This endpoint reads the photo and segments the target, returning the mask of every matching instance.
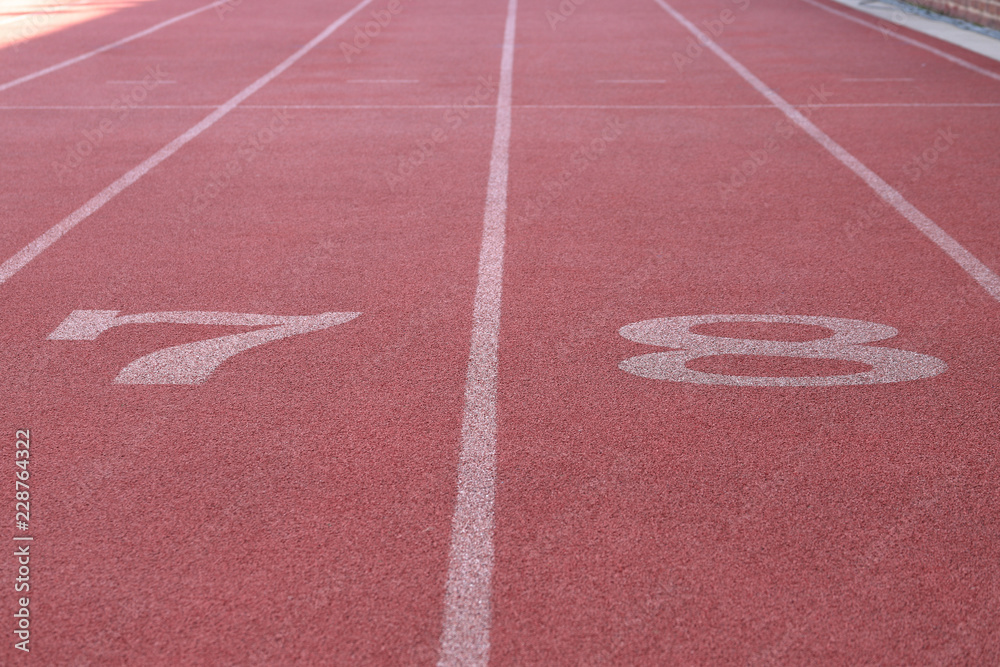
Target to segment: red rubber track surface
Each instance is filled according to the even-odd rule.
[[[556,0],[520,0],[517,14],[498,389],[490,658],[494,664],[992,664],[1000,662],[1000,525],[996,449],[1000,441],[1000,302],[805,132],[778,130],[785,116],[708,49],[678,61],[697,40],[653,0],[585,0],[560,22]],[[342,48],[385,2],[376,0],[293,66],[88,218],[1,286],[0,361],[6,390],[0,403],[0,488],[9,488],[12,525],[16,429],[31,428],[31,655],[14,649],[16,559],[0,557],[0,663],[62,665],[434,664],[439,659],[473,312],[507,3],[497,0],[402,0],[402,11],[348,63]],[[999,272],[1000,82],[796,0],[676,0],[670,5],[708,33],[724,11],[734,18],[713,39],[995,272]],[[0,253],[5,260],[275,66],[354,6],[349,1],[241,2],[222,15],[212,9],[91,59],[1,92]],[[769,387],[706,385],[646,379],[619,370],[622,360],[662,350],[619,336],[620,327],[647,319],[710,314],[812,315],[892,325],[900,334],[875,344],[935,356],[949,367],[933,378],[865,386]],[[134,325],[111,328],[92,341],[46,339],[72,311],[215,311],[285,315],[361,312],[352,322],[258,346],[229,359],[201,385],[125,385],[112,380],[128,362],[158,349],[250,329],[225,326]],[[159,1],[124,9],[0,52],[0,84],[98,47],[205,3]],[[691,361],[690,368],[736,376],[854,373],[842,362],[733,356]],[[111,107],[151,69],[168,74],[126,113]],[[908,35],[999,74],[1000,64],[900,28]],[[753,338],[748,326],[714,324],[712,335]],[[766,335],[805,340],[817,334],[800,325]]]
[[[502,348],[501,366],[495,656],[500,663],[731,664],[963,664],[997,660],[996,499],[997,305],[949,259],[808,137],[776,134],[777,109],[523,111],[515,120],[511,189],[513,201]],[[619,372],[616,361],[652,350],[615,335],[620,325],[655,317],[709,313],[823,314],[888,323],[902,332],[890,344],[948,359],[949,371],[932,380],[867,387],[795,388],[718,387],[652,381]],[[716,19],[727,6],[737,17],[718,39],[723,47],[792,103],[806,104],[814,87],[832,93],[827,102],[998,102],[1000,89],[983,77],[798,3],[759,1],[742,13],[730,3],[676,3],[675,7],[696,23]],[[863,108],[815,108],[809,116],[996,269],[996,108]],[[668,55],[685,49],[689,35],[655,4],[631,1],[584,7],[553,31],[543,17],[524,11],[514,102],[537,101],[552,94],[545,78],[555,61],[593,78],[667,79],[656,95],[628,97],[627,103],[686,105],[760,103],[761,98],[707,51],[679,73]],[[592,142],[608,117],[620,118],[624,134],[539,215],[522,202],[547,201],[542,179],[517,165],[531,164],[554,177],[563,170],[575,146]],[[948,126],[960,137],[912,188],[901,171]],[[717,185],[771,139],[779,144],[740,189],[724,197]],[[626,94],[592,85],[559,87],[561,103],[622,104]],[[849,77],[915,77],[915,83],[846,84]],[[775,370],[762,360],[747,375]],[[623,49],[625,31],[639,36]]]
[[[5,286],[4,350],[9,387],[2,423],[33,422],[37,536],[37,653],[48,664],[152,664],[425,663],[436,658],[454,493],[454,472],[481,210],[492,117],[478,109],[450,136],[449,155],[424,164],[398,195],[390,193],[385,178],[416,138],[442,122],[443,109],[362,110],[238,109],[75,229]],[[154,88],[147,103],[218,104],[264,73],[352,6],[347,3],[300,3],[291,8],[249,1],[220,22],[212,11],[166,29],[159,47],[142,41],[112,74],[96,59],[13,90],[23,105],[33,88],[47,89],[48,103],[80,103],[71,91],[62,99],[47,87],[106,90],[105,79],[141,78],[147,63],[160,63],[178,84]],[[495,75],[503,8],[478,7],[457,35],[445,18],[459,14],[462,3],[440,2],[396,16],[399,28],[348,67],[334,38],[323,44],[252,103],[378,104],[360,83],[348,89],[347,77],[378,79],[385,62],[409,61],[414,77],[436,82],[435,87],[392,102],[456,104],[478,87],[477,77]],[[136,111],[52,194],[50,163],[107,111],[46,111],[44,127],[33,112],[7,111],[23,149],[4,206],[19,222],[4,244],[8,254],[208,113],[207,109]],[[115,328],[93,342],[45,340],[72,309],[121,309],[122,313],[204,310],[296,315],[357,310],[363,314],[348,324],[255,348],[243,364],[225,364],[202,386],[135,386],[110,383],[127,362],[161,347],[242,331],[229,327],[155,325]],[[244,160],[242,173],[199,209],[198,198],[234,158]],[[245,160],[238,153],[261,131],[275,126],[277,136]],[[206,51],[226,54],[227,60],[206,67]],[[8,567],[2,589],[14,590]]]

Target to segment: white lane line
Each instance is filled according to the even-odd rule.
[[[449,109],[456,108],[456,104],[415,104],[407,105],[372,104],[368,105],[244,105],[240,108],[251,109],[300,109],[304,110],[313,109],[321,110],[326,109],[336,110],[341,109]],[[492,109],[494,105],[462,105],[462,109]]]
[[[122,106],[106,105],[80,105],[76,106],[66,105],[28,105],[24,106],[12,105],[8,106],[0,105],[0,110],[111,110],[121,110]],[[139,110],[174,109],[216,109],[219,105],[213,105],[135,105],[127,107],[130,111]]]
[[[144,30],[93,50],[5,83],[0,84],[0,93],[13,87],[80,62],[107,51],[153,33],[163,28],[217,6],[224,4],[232,0],[218,0],[204,6],[171,18]]]
[[[618,105],[580,104],[576,105],[566,104],[562,105],[530,104],[515,105],[516,108],[531,109],[604,109],[667,110],[681,110],[732,109],[738,110],[751,109],[773,109],[773,105],[765,104],[705,105]]]
[[[369,105],[297,105],[293,104],[281,105],[250,105],[244,104],[239,106],[240,110],[267,109],[314,110],[343,110],[414,109],[450,109],[457,108],[455,104]],[[0,111],[71,110],[85,111],[100,110],[121,110],[121,106],[107,105],[0,105]],[[128,110],[179,110],[216,109],[219,105],[210,104],[206,105],[130,105]],[[493,109],[494,105],[461,105],[462,109]],[[759,105],[763,108],[772,108],[768,105]]]
[[[922,49],[935,54],[953,63],[998,81],[1000,81],[1000,74],[993,72],[919,41],[900,34],[895,31],[885,30],[876,25],[839,10],[827,6],[813,0],[802,0],[808,4],[843,18]]]
[[[6,19],[0,19],[0,25],[12,23],[23,20],[36,14],[27,13],[23,15],[5,18]]]
[[[987,108],[1000,106],[1000,103],[825,103],[827,104],[805,105],[796,105],[805,108],[817,107],[824,108],[855,108],[878,107],[921,108],[946,107],[954,107],[973,108],[982,107]]]
[[[540,105],[520,104],[513,107],[520,109],[578,109],[669,110],[722,110],[767,109],[772,110],[776,107],[772,104],[740,104],[718,105]],[[938,107],[953,108],[995,108],[1000,107],[1000,103],[893,103],[821,103],[797,105],[791,105],[809,109],[826,108],[930,108]]]
[[[774,109],[774,104],[737,104],[715,105],[545,105],[517,104],[513,108],[526,109],[530,108],[537,109],[650,109],[688,110],[715,109],[723,110],[730,109]],[[915,107],[946,107],[991,108],[1000,107],[1000,103],[906,103],[892,102],[890,103],[822,103],[795,105],[804,108],[855,108],[884,107],[891,108],[900,107],[904,108]]]
[[[225,116],[247,98],[259,90],[299,60],[373,0],[363,0],[357,5],[328,26],[319,34],[274,68],[248,86],[192,127],[125,174],[68,216],[38,237],[0,266],[0,284],[4,283],[28,263],[78,224],[100,209],[113,198]]]
[[[1000,277],[908,201],[895,189],[827,135],[717,44],[692,23],[663,0],[653,0],[658,4],[729,66],[740,76],[839,161],[859,177],[884,201],[894,208],[957,263],[995,299],[1000,301]]]
[[[916,80],[914,78],[906,77],[901,77],[897,78],[846,78],[840,79],[844,82],[911,82]]]
[[[348,83],[358,83],[365,84],[369,83],[382,84],[386,83],[391,84],[406,84],[419,83],[419,80],[407,79],[353,79],[351,80],[347,80]]]
[[[20,21],[39,14],[39,12],[35,12],[33,13],[27,13],[22,15],[0,19],[0,25],[3,25]]]
[[[509,0],[501,61],[494,132],[473,315],[473,325],[466,384],[456,502],[453,520],[439,667],[487,666],[489,658],[492,614],[493,518],[497,426],[496,403],[498,354],[507,200],[508,167],[512,111],[512,84],[517,0]]]
[[[624,84],[664,84],[668,81],[664,79],[656,79],[654,80],[597,80],[597,83]]]
[[[524,109],[600,109],[643,110],[716,110],[775,109],[774,104],[687,105],[551,105],[514,104],[511,108]],[[349,110],[412,109],[453,109],[455,104],[373,105],[260,105],[240,104],[239,110]],[[820,103],[792,105],[801,108],[939,108],[999,108],[1000,103],[909,103],[892,102],[888,103]],[[0,111],[39,110],[120,110],[121,106],[107,105],[81,105],[77,106],[63,105],[44,106],[40,105],[22,106],[12,105],[8,106],[0,105]],[[218,105],[137,105],[128,107],[132,110],[179,110],[216,109]],[[494,108],[494,105],[470,105],[462,107],[469,109]]]
[[[455,108],[456,104],[376,105],[299,105],[292,104],[282,105],[254,105],[244,104],[239,106],[240,110],[254,109],[280,109],[303,110],[316,109],[343,110],[358,109],[362,110],[381,109],[450,109]],[[5,110],[120,110],[121,106],[107,105],[28,105],[24,106],[14,105],[0,105],[0,111]],[[129,106],[129,110],[188,109],[216,109],[219,105],[135,105]],[[494,105],[462,105],[462,109],[493,109]],[[769,109],[769,105],[760,105]]]

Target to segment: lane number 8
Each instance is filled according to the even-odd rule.
[[[743,386],[840,386],[899,382],[934,377],[947,369],[947,363],[935,357],[901,349],[863,345],[897,336],[899,331],[890,326],[859,320],[817,316],[753,315],[702,315],[651,319],[623,326],[618,332],[625,338],[638,343],[678,349],[633,357],[619,363],[619,369],[644,378],[692,383]],[[695,359],[717,355],[732,355],[829,359],[859,362],[871,367],[870,371],[841,375],[778,377],[723,375],[690,369],[685,364]],[[732,338],[694,333],[689,329],[703,324],[745,322],[813,325],[832,330],[832,336],[803,342]]]

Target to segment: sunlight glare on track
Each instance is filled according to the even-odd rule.
[[[32,15],[37,18],[26,17],[29,26],[38,25],[37,32],[27,31],[23,24],[5,31],[0,27],[0,48],[20,44],[29,39],[46,34],[107,15],[115,11],[140,4],[150,0],[130,0],[117,5],[99,5],[100,10],[95,8],[88,12],[83,10],[77,15],[69,14],[66,19],[49,22],[51,18],[44,10]],[[4,83],[0,84],[0,93],[21,84],[62,69],[156,32],[165,27],[226,3],[231,0],[217,0],[209,4],[173,17],[148,28],[116,41]]]
[[[106,16],[115,12],[149,2],[151,0],[122,0],[116,3],[90,2],[77,2],[73,3],[41,2],[26,6],[0,2],[0,12],[5,14],[14,11],[24,11],[22,15],[8,17],[0,21],[0,49],[19,46],[28,41]]]

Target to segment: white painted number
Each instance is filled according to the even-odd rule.
[[[680,382],[745,386],[827,386],[890,383],[933,377],[947,369],[946,362],[928,355],[888,347],[870,347],[862,344],[888,339],[900,333],[893,327],[859,320],[812,316],[753,315],[704,315],[651,319],[627,325],[619,330],[620,335],[633,342],[679,349],[633,357],[620,363],[618,368],[635,375],[652,379]],[[695,359],[715,355],[730,355],[829,359],[859,362],[872,368],[868,371],[842,375],[779,377],[724,375],[688,369],[685,364]],[[752,322],[813,325],[832,330],[832,335],[821,339],[802,342],[731,338],[699,334],[689,331],[695,325]]]
[[[120,371],[113,382],[122,384],[201,384],[226,359],[257,346],[291,336],[324,329],[353,320],[361,313],[353,312],[328,312],[315,315],[297,316],[283,316],[201,311],[157,312],[119,316],[116,310],[75,310],[47,338],[51,340],[94,340],[103,332],[114,327],[129,324],[156,324],[163,323],[197,325],[263,326],[267,328],[174,346],[156,351],[133,361]]]

